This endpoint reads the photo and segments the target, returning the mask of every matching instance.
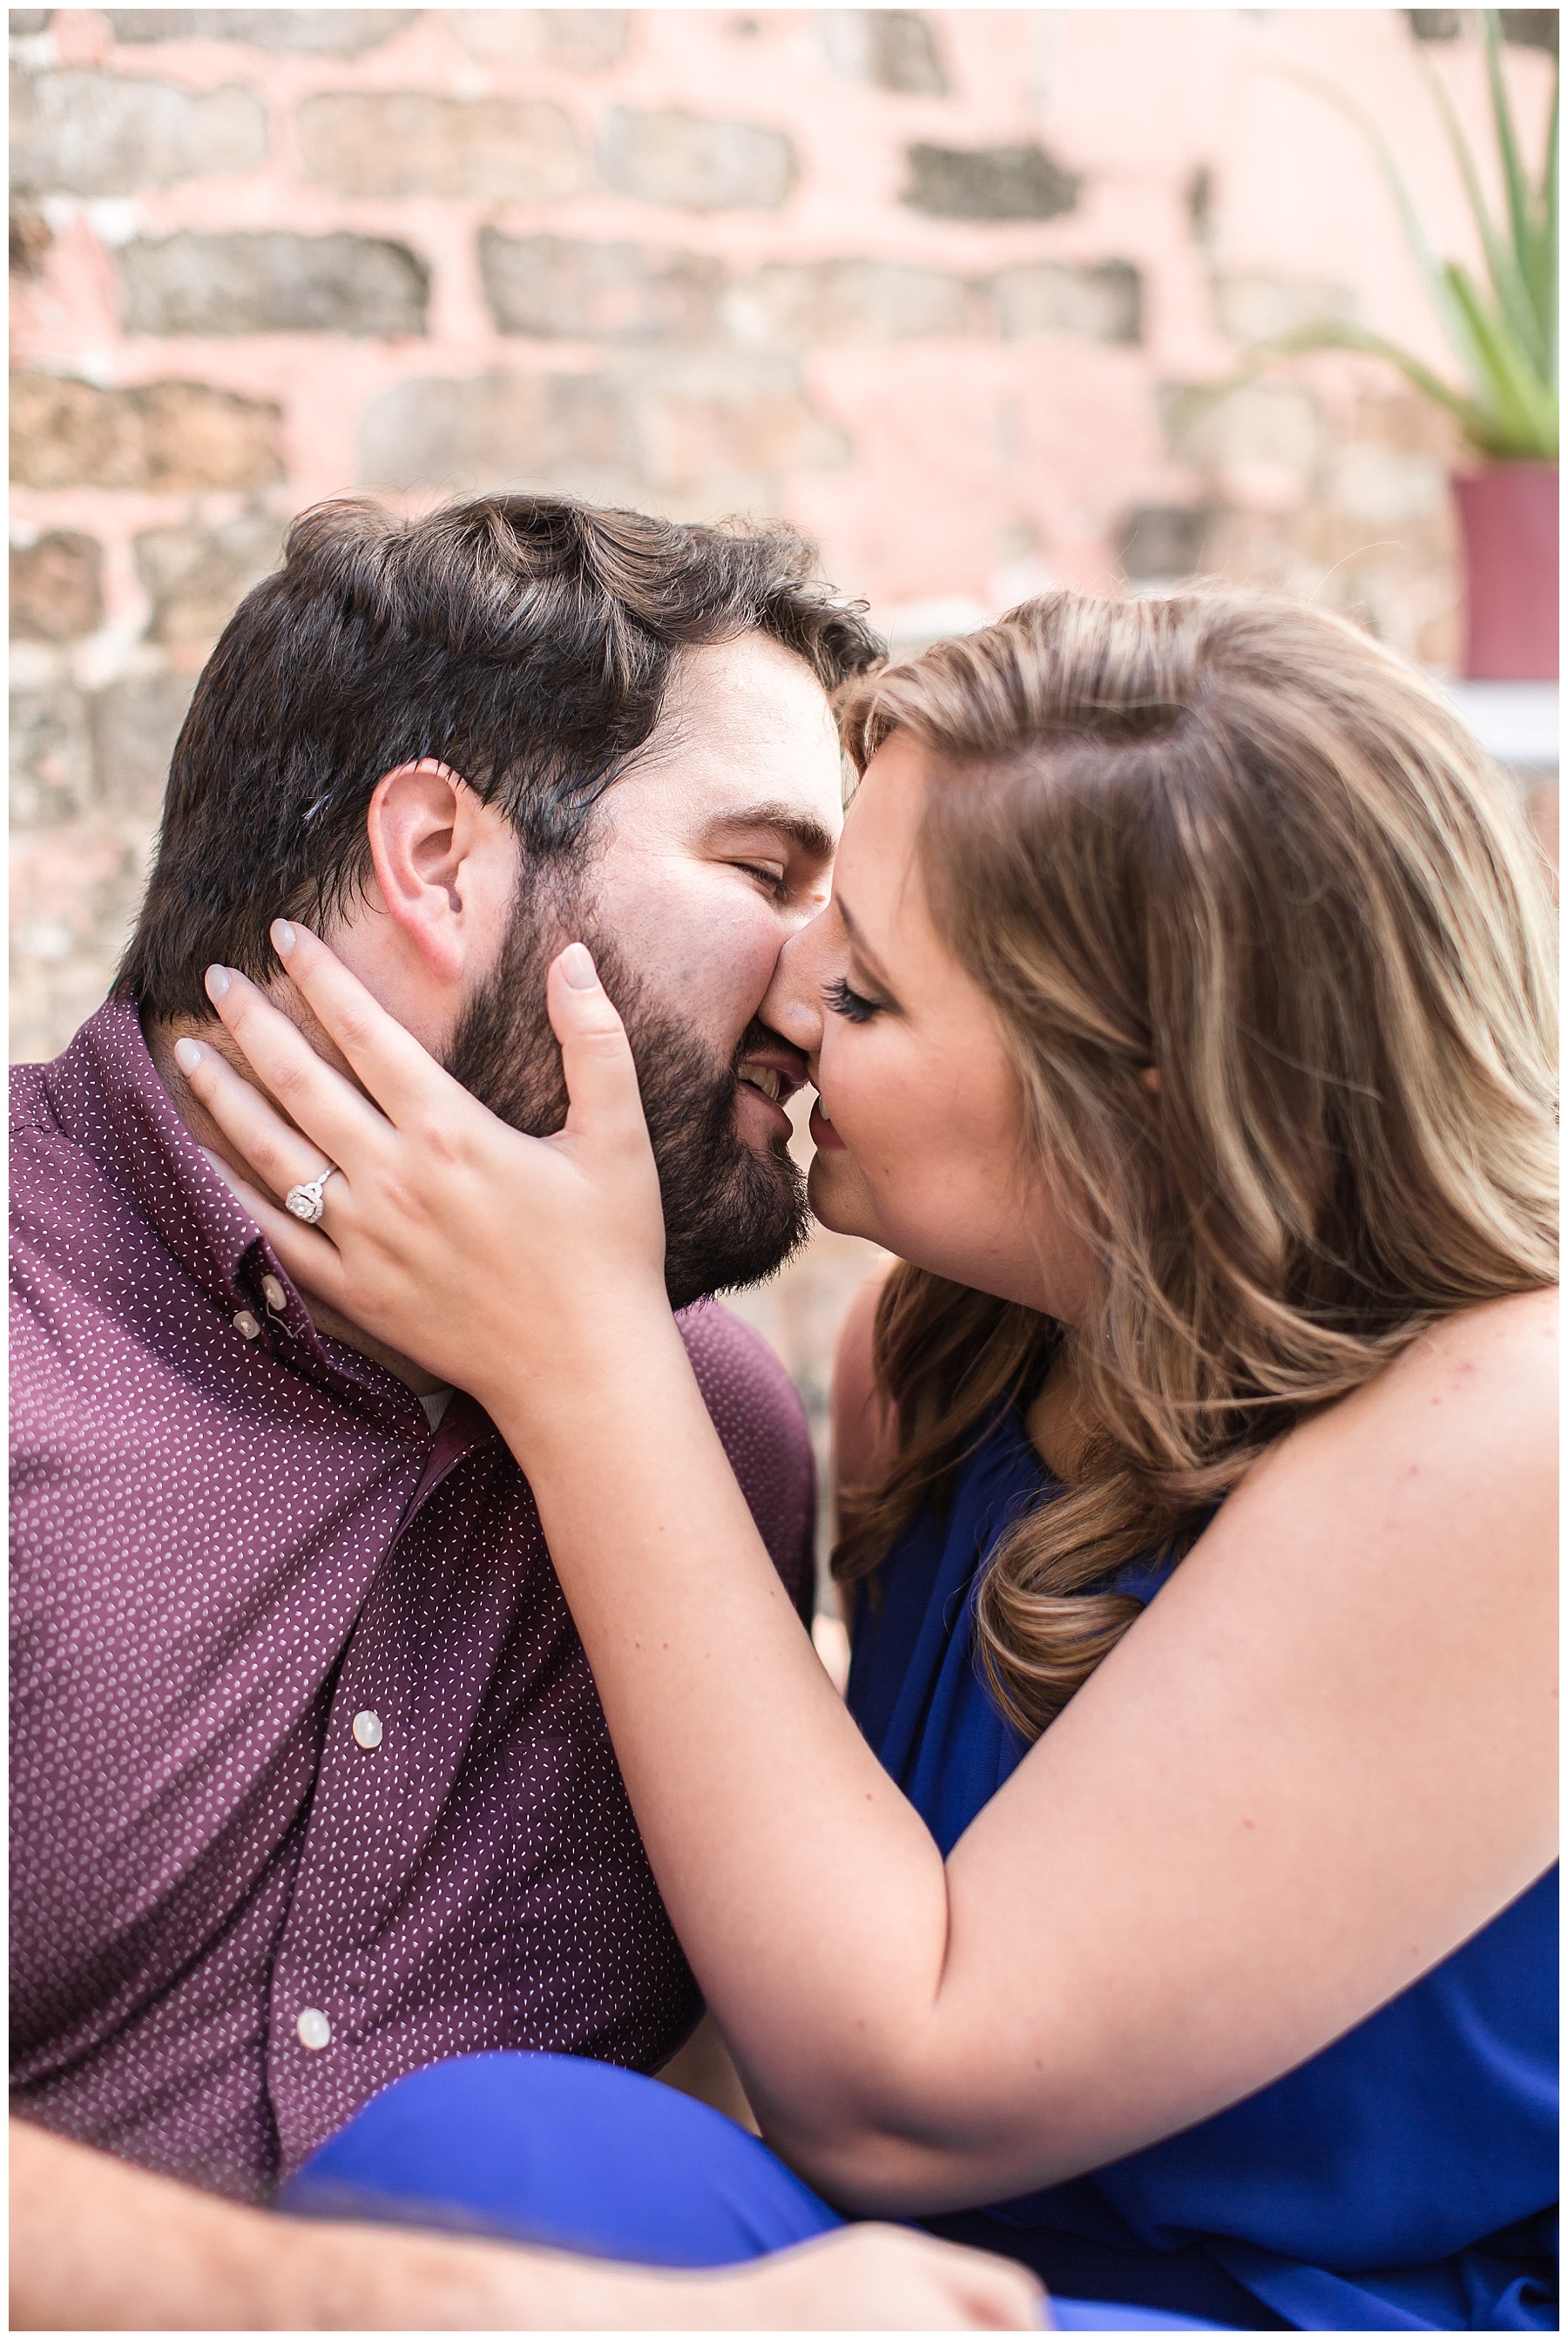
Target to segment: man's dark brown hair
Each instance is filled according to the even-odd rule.
[[[155,868],[114,988],[157,1018],[209,1013],[202,971],[217,960],[263,980],[277,971],[267,927],[285,911],[317,926],[347,905],[369,872],[366,808],[379,778],[402,763],[436,756],[511,819],[530,858],[570,863],[587,849],[593,808],[650,739],[680,651],[760,630],[801,658],[830,693],[879,662],[881,648],[856,605],[838,599],[815,577],[815,548],[784,524],[715,529],[541,495],[483,496],[408,521],[362,501],[318,506],[293,523],[282,566],[243,600],[203,673],[174,753]]]

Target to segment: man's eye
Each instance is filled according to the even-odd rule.
[[[841,976],[824,986],[824,997],[830,1010],[856,1023],[864,1024],[881,1012],[881,1004],[854,991]]]
[[[787,876],[783,869],[762,865],[741,863],[736,866],[755,878],[775,896],[781,896],[789,890]]]

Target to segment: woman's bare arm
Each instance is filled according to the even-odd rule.
[[[347,1169],[332,1244],[252,1201],[288,1264],[384,1336],[468,1386],[487,1404],[529,1474],[661,1889],[765,2128],[819,2186],[862,2208],[958,2206],[1045,2185],[1186,2127],[1303,2061],[1442,1958],[1532,1882],[1554,1854],[1554,1298],[1533,1294],[1451,1320],[1355,1397],[1296,1432],[1249,1476],[1170,1583],[972,1826],[944,1868],[928,1831],[871,1754],[810,1653],[735,1485],[662,1296],[657,1195],[623,1035],[602,991],[551,989],[573,1104],[562,1138],[535,1145],[492,1123],[303,935],[295,977],[389,1120],[331,1074],[248,986],[234,985],[223,1016],[297,1125]],[[297,1175],[302,1141],[221,1066],[206,1066],[193,1085],[276,1192]],[[472,1229],[523,1225],[531,1241],[475,1244]]]

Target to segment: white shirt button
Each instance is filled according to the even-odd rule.
[[[285,1307],[287,1299],[285,1289],[280,1280],[270,1274],[262,1279],[262,1293],[270,1308],[280,1311]]]
[[[248,1341],[258,1337],[261,1328],[258,1321],[249,1310],[242,1310],[235,1314],[233,1320],[233,1327]]]
[[[352,1735],[360,1747],[366,1750],[373,1750],[381,1744],[382,1737],[382,1726],[379,1715],[372,1710],[364,1710],[355,1714],[352,1724]]]
[[[306,2008],[301,2011],[296,2019],[296,2032],[302,2046],[310,2050],[324,2049],[330,2043],[332,2035],[330,2022],[325,2013],[317,2008]]]

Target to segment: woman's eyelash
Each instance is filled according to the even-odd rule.
[[[856,1023],[867,1023],[880,1011],[880,1004],[853,990],[842,977],[834,979],[824,987],[824,997],[830,1010]]]

